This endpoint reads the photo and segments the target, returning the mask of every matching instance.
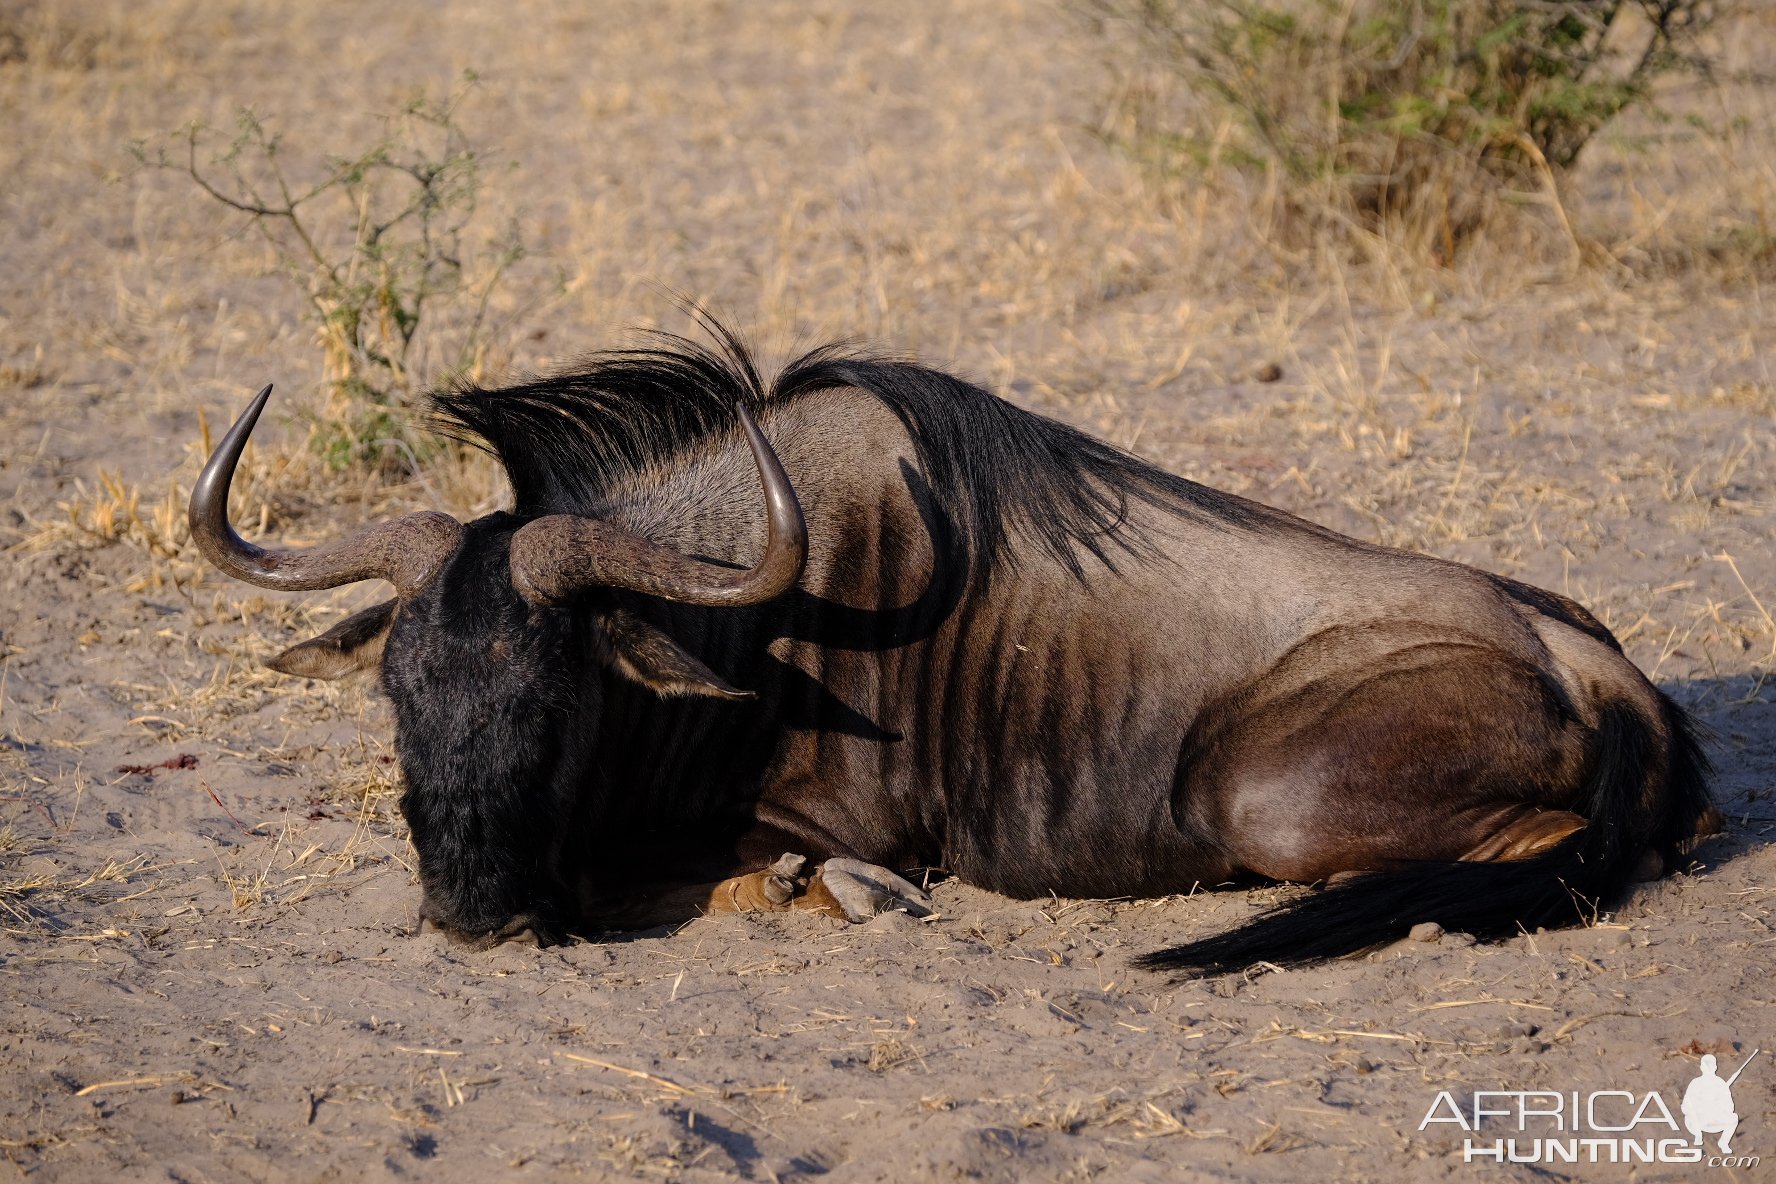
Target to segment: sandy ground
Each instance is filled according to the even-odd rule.
[[[0,79],[0,797],[0,1165],[46,1179],[296,1180],[569,1178],[935,1180],[1753,1179],[1770,1168],[1462,1165],[1460,1132],[1417,1129],[1439,1090],[1658,1090],[1673,1109],[1701,1054],[1766,1053],[1737,1084],[1740,1152],[1776,1160],[1775,855],[1776,655],[1776,319],[1765,267],[1638,265],[1742,224],[1774,180],[1770,104],[1745,106],[1737,138],[1602,144],[1576,183],[1575,224],[1640,269],[1545,276],[1503,258],[1403,299],[1384,273],[1290,281],[1208,206],[1167,210],[1089,130],[1103,114],[1096,42],[1044,4],[690,4],[276,5],[231,2],[39,6]],[[1226,927],[1279,895],[1275,888],[1156,901],[1011,901],[946,882],[936,921],[715,917],[610,943],[468,952],[411,932],[417,900],[385,705],[368,687],[308,685],[263,671],[262,659],[365,602],[369,589],[285,599],[231,584],[195,561],[176,524],[204,412],[215,423],[271,378],[299,405],[318,406],[319,361],[299,301],[263,248],[172,176],[131,172],[128,142],[247,105],[283,118],[293,153],[348,148],[402,95],[474,66],[485,81],[466,119],[503,162],[488,203],[521,219],[538,253],[514,275],[501,365],[544,367],[671,313],[656,284],[706,297],[771,346],[834,333],[873,336],[1188,473],[1366,537],[1477,563],[1578,596],[1615,628],[1636,660],[1710,726],[1730,831],[1701,849],[1693,873],[1647,887],[1595,926],[1476,947],[1454,934],[1317,969],[1179,985],[1128,968],[1129,955]],[[317,475],[291,426],[256,492],[272,532],[308,542],[394,504],[485,510],[500,494],[485,471],[389,487]],[[1738,52],[1772,61],[1776,22],[1750,20]]]

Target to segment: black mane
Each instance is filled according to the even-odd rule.
[[[1125,552],[1143,551],[1145,542],[1124,526],[1130,500],[1165,506],[1210,521],[1246,521],[1253,509],[1241,500],[1171,474],[1067,425],[1032,414],[956,377],[915,364],[865,353],[841,342],[796,357],[767,387],[744,344],[726,328],[705,319],[713,347],[668,333],[653,334],[653,347],[599,353],[570,371],[493,391],[462,383],[433,394],[432,403],[449,433],[492,449],[513,484],[516,514],[599,513],[623,478],[671,460],[702,440],[735,428],[737,402],[757,409],[825,389],[855,386],[881,401],[904,422],[931,487],[948,515],[962,525],[986,571],[1013,561],[1007,537],[1020,531],[1081,576],[1079,548],[1115,567],[1108,543]]]

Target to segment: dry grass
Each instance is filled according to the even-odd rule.
[[[163,880],[152,878],[179,865],[175,863],[155,863],[150,855],[138,854],[126,857],[108,856],[97,868],[84,872],[35,871],[0,879],[0,909],[17,927],[32,927],[66,936],[67,925],[58,919],[59,912],[98,902],[110,909],[155,892],[163,886]],[[120,936],[120,931],[107,928],[97,936],[104,937]],[[119,891],[117,886],[127,886],[133,891]]]
[[[1177,1111],[1176,1095],[1184,1092],[1180,1086],[1136,1097],[1120,1089],[1088,1097],[1041,1104],[1017,1115],[1017,1125],[1023,1129],[1050,1130],[1069,1135],[1093,1128],[1110,1137],[1130,1137],[1141,1140],[1181,1136],[1194,1139],[1227,1137],[1230,1133],[1226,1128],[1198,1128],[1185,1121],[1188,1116]]]
[[[753,151],[743,143],[712,157],[705,144],[637,143],[663,109],[746,110],[771,100],[768,87],[712,70],[667,84],[645,67],[641,32],[618,27],[601,47],[612,65],[578,84],[580,116],[597,135],[633,147],[651,167],[630,169],[624,192],[571,183],[533,155],[488,195],[491,221],[514,215],[549,229],[551,253],[572,267],[564,304],[545,319],[555,336],[513,345],[519,365],[561,360],[594,341],[559,338],[564,326],[669,320],[670,304],[644,282],[654,277],[711,299],[770,341],[829,332],[868,334],[943,356],[993,325],[1063,320],[1189,275],[1197,292],[1234,282],[1270,257],[1239,228],[1252,197],[1175,184],[1163,210],[1155,210],[1142,177],[1049,125],[1005,124],[969,63],[974,44],[946,44],[930,68],[945,81],[916,169],[884,175],[885,149],[870,150],[873,129],[803,127],[803,152]],[[1716,116],[1719,133],[1634,125],[1607,134],[1585,169],[1610,176],[1607,200],[1589,197],[1584,173],[1575,182],[1575,228],[1630,262],[1687,256],[1742,268],[1748,253],[1726,248],[1742,230],[1771,226],[1770,101],[1749,87],[1678,95],[1677,109]],[[263,337],[289,310],[219,307],[208,325],[189,315],[188,277],[160,265],[175,242],[210,240],[209,269],[250,275],[267,264],[261,247],[206,228],[207,211],[167,177],[141,187],[137,255],[116,277],[105,346],[152,375],[200,371],[213,384],[244,338]],[[841,98],[867,92],[883,70],[856,47],[861,17],[809,14],[778,29],[783,52],[830,65],[822,82]],[[148,82],[192,52],[171,11],[93,7],[101,41],[123,43]],[[373,111],[405,90],[407,72],[374,58],[330,63],[324,76],[388,77],[380,95],[328,128],[291,126],[292,151],[334,147],[374,127]],[[534,101],[542,80],[572,75],[559,45],[532,45],[526,78],[489,74],[487,128]],[[1445,296],[1520,289],[1526,278],[1516,243],[1504,245],[1429,287]],[[242,91],[267,112],[301,110],[290,87],[267,79],[192,109],[157,101],[126,124],[145,133],[152,118],[226,120],[226,103]],[[1388,299],[1426,289],[1422,278],[1401,285],[1384,250],[1372,264],[1325,257],[1356,289]],[[71,134],[85,144],[119,143],[119,113],[72,112]],[[1660,187],[1672,159],[1699,155],[1720,187]],[[834,147],[841,165],[829,175],[799,176],[796,161]],[[960,175],[993,178],[958,209],[950,179]],[[243,0],[204,11],[221,26],[257,9]],[[1648,155],[1639,148],[1649,135],[1673,138],[1676,151]],[[687,190],[690,158],[700,159],[708,195]],[[1744,21],[1761,32],[1770,16],[1754,13]],[[719,234],[729,250],[699,251]],[[301,333],[272,331],[302,349]],[[63,89],[78,91],[82,79],[63,77]],[[687,9],[691,29],[708,19]],[[513,294],[510,312],[533,293]],[[1745,65],[1729,54],[1725,73]]]
[[[0,353],[0,546],[34,610],[0,622],[0,921],[52,987],[28,993],[41,1042],[14,1046],[32,1127],[0,1131],[3,1152],[50,1174],[102,1175],[110,1149],[238,1129],[316,1168],[467,1146],[561,1175],[595,1158],[638,1176],[804,1175],[880,1153],[886,1172],[927,1151],[936,1164],[985,1128],[1111,1179],[1140,1159],[1281,1181],[1342,1161],[1407,1178],[1423,1160],[1370,1116],[1423,1109],[1420,1087],[1447,1080],[1514,1088],[1596,1047],[1634,1082],[1676,1030],[1753,1005],[1709,973],[1750,959],[1769,905],[1733,861],[1635,900],[1631,946],[1603,926],[1490,948],[1185,987],[1129,976],[1123,957],[1228,923],[1281,891],[1114,905],[1015,905],[953,886],[952,923],[838,931],[814,918],[701,920],[671,938],[474,956],[398,936],[416,900],[385,710],[361,685],[306,685],[266,674],[263,658],[362,605],[372,588],[286,598],[225,581],[194,554],[182,503],[211,434],[267,379],[280,391],[236,482],[236,520],[255,539],[305,544],[420,505],[472,517],[502,504],[503,483],[484,458],[442,450],[411,480],[327,470],[307,441],[326,404],[323,356],[263,247],[218,225],[174,178],[122,176],[128,141],[194,118],[223,123],[238,105],[317,115],[288,129],[304,151],[357,142],[404,92],[468,65],[485,76],[478,138],[518,166],[488,182],[489,222],[512,218],[571,275],[558,303],[527,317],[522,282],[503,306],[514,367],[547,370],[639,323],[681,327],[669,290],[699,295],[779,354],[808,339],[855,333],[922,354],[1183,472],[1377,540],[1471,560],[1580,597],[1622,635],[1634,657],[1718,727],[1742,834],[1754,835],[1776,647],[1768,262],[1747,232],[1771,224],[1776,113],[1764,91],[1702,88],[1676,97],[1725,131],[1626,125],[1596,143],[1566,202],[1586,265],[1533,266],[1508,242],[1428,270],[1386,243],[1279,258],[1261,241],[1266,195],[1153,182],[1090,134],[1096,79],[1050,8],[999,0],[975,8],[671,4],[464,10],[444,24],[399,8],[275,7],[266,0],[144,6],[96,1],[35,7],[34,49],[0,69],[8,222],[19,226]],[[201,1106],[69,1110],[52,1071],[85,1057],[78,1083],[228,1080]],[[108,771],[189,750],[204,763],[146,784]],[[129,1022],[65,1028],[51,1006],[119,1017],[117,983],[131,986]],[[1776,36],[1776,17],[1756,11],[1734,49],[1745,66]],[[132,955],[94,966],[94,935]],[[722,1146],[758,1152],[737,1168]]]
[[[230,498],[231,517],[249,537],[282,537],[286,545],[301,546],[315,541],[293,529],[321,507],[355,508],[364,516],[385,515],[418,499],[464,517],[477,517],[498,507],[506,496],[503,477],[489,456],[471,449],[444,448],[410,478],[390,479],[380,464],[341,473],[305,445],[283,437],[267,448],[249,444],[235,475]],[[81,477],[73,479],[74,497],[58,502],[61,518],[39,523],[8,551],[27,553],[83,543],[96,546],[123,543],[152,561],[130,592],[166,586],[195,589],[208,565],[196,552],[185,521],[191,486],[214,441],[202,407],[197,409],[197,436],[186,444],[181,461],[164,477],[158,494],[104,466],[97,467],[92,487]],[[333,525],[332,530],[351,530],[358,524],[348,519]]]

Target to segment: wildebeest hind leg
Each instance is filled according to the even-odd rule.
[[[1466,861],[1505,861],[1526,859],[1542,853],[1585,826],[1587,820],[1581,815],[1566,810],[1536,810],[1525,807],[1525,812],[1502,827],[1490,837],[1461,857]],[[1664,858],[1649,846],[1642,853],[1634,874],[1636,881],[1648,882],[1661,878],[1664,872]]]
[[[1521,807],[1519,812],[1490,836],[1461,857],[1466,861],[1504,861],[1530,858],[1547,850],[1586,825],[1586,819],[1581,815],[1567,810],[1539,810],[1532,807]]]
[[[1587,825],[1582,815],[1567,810],[1542,810],[1522,806],[1510,819],[1482,841],[1461,855],[1461,860],[1467,862],[1513,861],[1531,858],[1548,850]],[[1364,873],[1352,871],[1336,873],[1326,878],[1330,885]],[[1656,874],[1641,878],[1656,878]],[[1647,855],[1657,857],[1650,850]]]
[[[1506,656],[1466,647],[1438,662],[1422,648],[1371,668],[1334,669],[1289,695],[1229,713],[1203,741],[1181,789],[1185,818],[1203,832],[1217,835],[1242,869],[1277,880],[1311,882],[1347,872],[1374,871],[1422,861],[1504,861],[1525,859],[1545,850],[1580,828],[1589,734],[1562,714],[1530,668]]]

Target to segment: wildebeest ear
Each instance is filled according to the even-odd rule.
[[[393,616],[396,601],[390,600],[354,614],[318,636],[291,647],[267,663],[270,669],[289,675],[324,680],[334,679],[379,665]]]
[[[662,631],[626,611],[619,610],[604,615],[601,619],[611,664],[618,673],[664,696],[705,696],[732,699],[747,699],[755,697],[753,692],[742,690],[729,684]]]

